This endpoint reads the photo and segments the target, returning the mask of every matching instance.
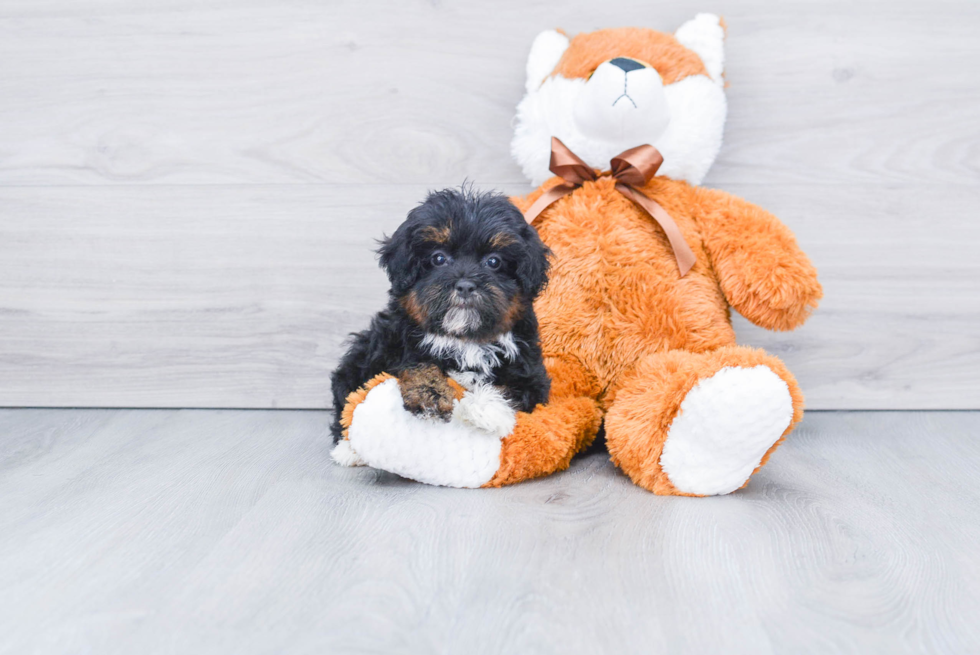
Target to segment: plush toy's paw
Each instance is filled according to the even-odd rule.
[[[516,423],[516,415],[514,410],[499,390],[491,385],[475,385],[457,402],[453,414],[453,418],[500,438],[507,436],[512,432]]]
[[[504,486],[566,468],[573,455],[593,440],[601,422],[601,410],[595,401],[585,397],[566,398],[538,407],[531,413],[515,412],[496,388],[480,389],[476,381],[453,379],[450,383],[455,392],[456,407],[449,423],[422,419],[405,410],[397,379],[383,372],[349,395],[340,420],[347,439],[339,443],[333,454],[335,461],[344,465],[364,464],[428,484],[467,488]]]
[[[349,400],[350,420],[347,434],[351,448],[368,466],[392,472],[407,478],[434,485],[471,488],[480,487],[491,480],[501,465],[501,437],[462,420],[459,413],[474,417],[486,418],[480,408],[467,402],[458,402],[449,422],[435,421],[419,417],[405,409],[399,381],[389,377],[358,396],[353,403]],[[466,398],[461,388],[457,391],[460,401]],[[495,416],[496,412],[487,412],[487,416]],[[512,423],[514,411],[509,409]]]
[[[783,435],[795,415],[788,385],[767,366],[759,365],[750,368],[726,367],[699,383],[687,393],[679,412],[671,424],[660,459],[660,466],[676,489],[686,494],[707,495],[727,494],[743,486],[767,452]]]
[[[409,412],[421,418],[438,418],[444,421],[450,421],[454,407],[455,393],[448,380],[439,368],[430,364],[405,369],[399,377],[399,383],[404,408]]]
[[[342,466],[349,467],[366,466],[366,462],[353,450],[349,440],[345,438],[339,441],[332,450],[330,454],[334,462]]]

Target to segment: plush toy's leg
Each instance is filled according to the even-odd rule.
[[[743,487],[803,416],[803,397],[795,380],[780,360],[760,350],[730,345],[707,353],[672,351],[646,357],[620,381],[606,416],[606,441],[613,461],[637,484],[657,494],[698,496],[726,494]]]
[[[592,443],[601,421],[601,411],[595,399],[599,392],[598,385],[582,366],[568,358],[546,358],[546,364],[554,379],[550,401],[529,413],[518,412],[513,430],[504,438],[486,431],[474,431],[462,424],[435,422],[426,426],[425,421],[408,416],[403,410],[396,379],[387,374],[381,374],[349,396],[341,420],[345,437],[332,451],[333,460],[344,466],[368,465],[431,484],[458,487],[497,487],[548,474],[566,468],[574,455]],[[464,391],[453,381],[449,382],[457,390],[457,398],[462,404]],[[355,421],[355,413],[361,406],[368,412]],[[466,414],[464,405],[458,403],[454,414]]]
[[[500,467],[494,477],[483,487],[498,487],[549,474],[567,468],[573,456],[593,441],[602,420],[597,402],[588,398],[568,398],[555,400],[544,406],[539,406],[531,413],[518,413],[516,426],[512,434],[504,439],[501,446]]]
[[[599,395],[599,385],[580,363],[569,357],[546,357],[545,363],[552,381],[550,399],[547,405],[538,407],[531,413],[518,413],[516,426],[512,434],[504,439],[501,445],[500,469],[484,487],[498,487],[549,474],[567,468],[573,456],[591,444],[601,423],[602,415],[599,405],[594,399]]]

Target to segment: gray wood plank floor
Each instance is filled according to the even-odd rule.
[[[643,25],[670,31],[701,10],[726,16],[729,117],[724,147],[705,184],[732,191],[772,210],[792,227],[819,268],[828,293],[817,316],[799,332],[776,335],[737,322],[741,340],[782,355],[800,380],[811,408],[980,408],[980,277],[978,207],[980,203],[980,67],[980,3],[963,0],[863,0],[610,2],[537,0],[314,3],[303,0],[198,1],[0,0],[0,406],[326,407],[328,378],[345,332],[362,326],[381,303],[385,285],[371,254],[372,240],[394,226],[426,190],[470,180],[517,194],[530,190],[508,153],[514,107],[522,95],[524,60],[534,34],[559,25],[572,33],[606,26]]]
[[[808,413],[804,423],[746,490],[712,499],[660,498],[634,487],[600,454],[582,456],[563,474],[501,490],[451,490],[420,485],[368,469],[342,469],[328,463],[325,412],[197,410],[3,410],[0,421],[0,653],[709,653],[980,653],[980,490],[980,412]]]

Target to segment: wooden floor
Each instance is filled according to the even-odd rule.
[[[563,474],[501,490],[451,490],[421,485],[369,469],[341,469],[328,461],[327,414],[317,411],[148,410],[2,410],[0,419],[0,653],[671,653],[963,653],[980,651],[980,412],[813,412],[747,489],[725,498],[658,498],[632,485],[599,452],[581,457]]]

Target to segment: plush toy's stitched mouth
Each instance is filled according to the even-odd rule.
[[[615,107],[620,100],[624,97],[630,101],[634,108],[637,108],[635,101],[629,96],[628,91],[628,74],[624,74],[624,86],[623,93],[613,101],[612,106]]]

